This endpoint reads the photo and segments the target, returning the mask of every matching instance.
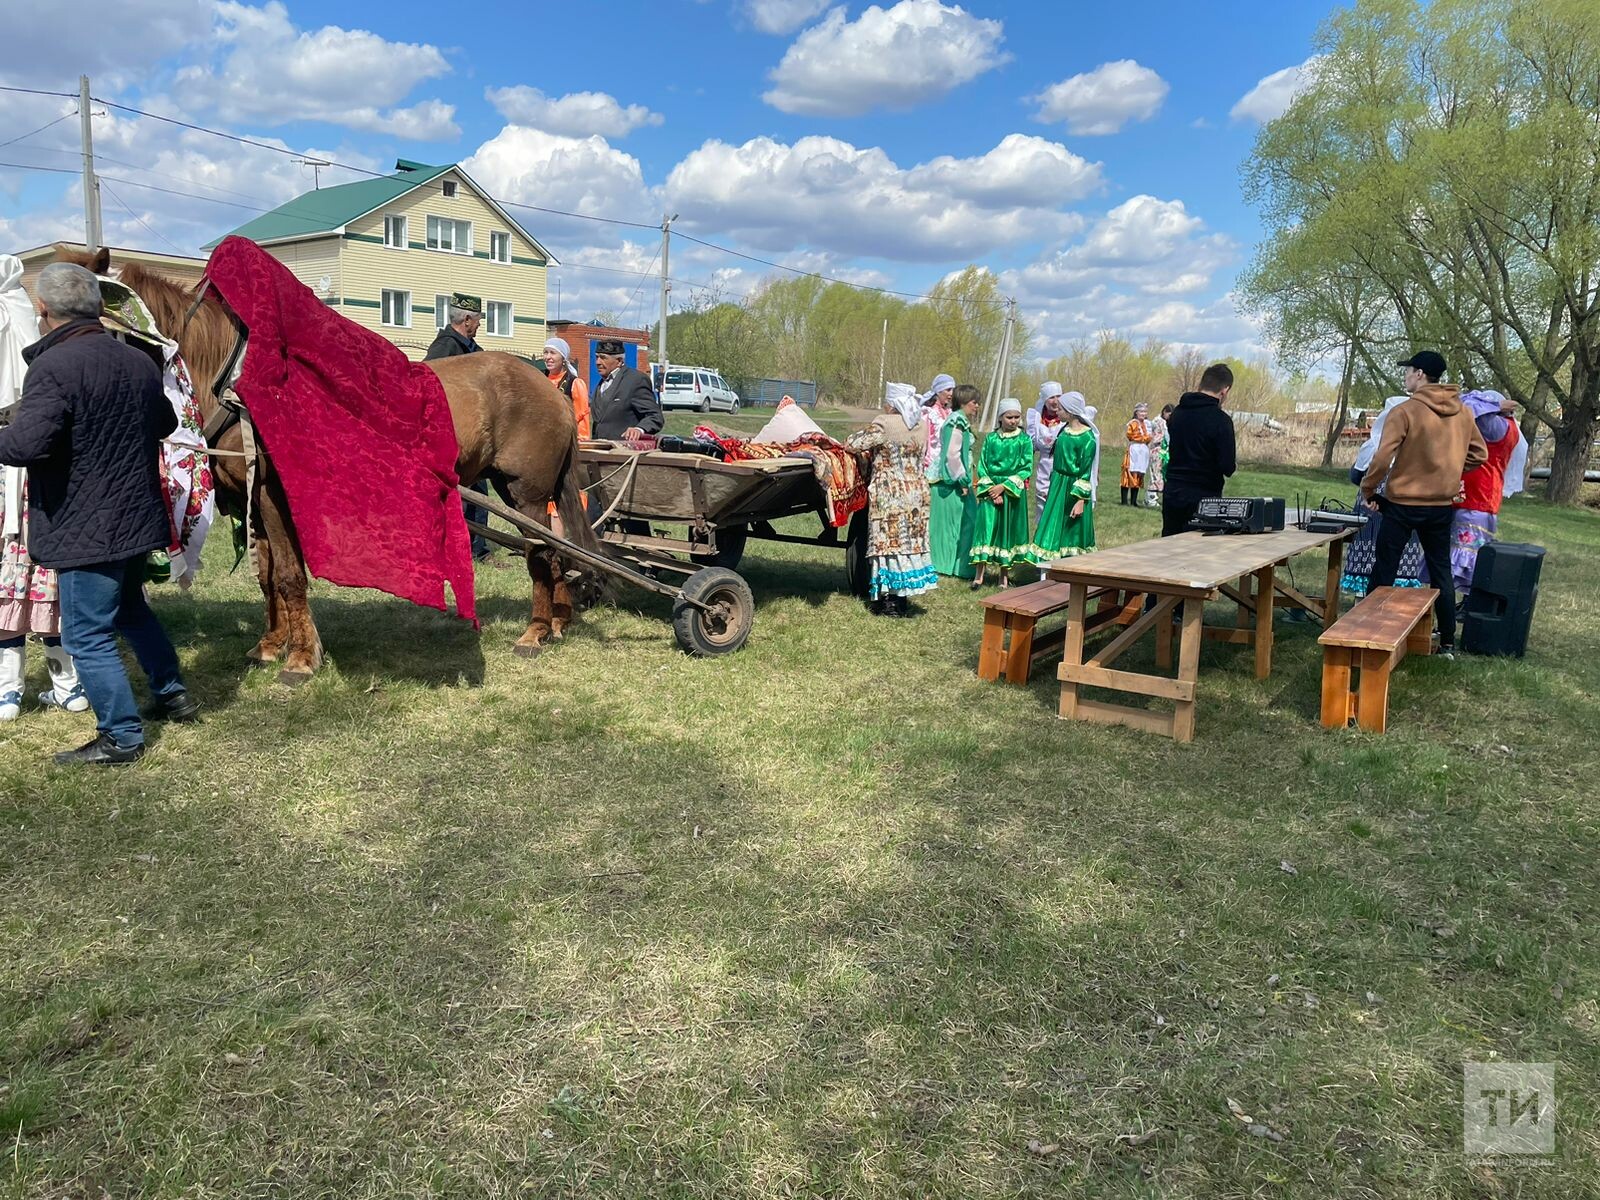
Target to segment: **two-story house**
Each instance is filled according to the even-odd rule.
[[[395,174],[311,191],[232,231],[260,244],[330,305],[358,323],[378,332],[419,359],[444,323],[447,297],[454,291],[481,297],[484,318],[477,336],[482,347],[536,358],[546,338],[546,273],[553,256],[457,165],[433,166],[400,159]]]

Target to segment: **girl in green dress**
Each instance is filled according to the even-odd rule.
[[[934,570],[942,575],[971,579],[975,571],[970,560],[977,506],[972,487],[972,433],[969,419],[979,398],[978,390],[970,385],[961,385],[954,390],[950,414],[940,430],[939,453],[934,464],[930,520],[931,559]]]
[[[1009,586],[1010,567],[1026,560],[1025,553],[1029,547],[1028,484],[1034,472],[1033,443],[1022,428],[1021,402],[1009,397],[999,402],[999,427],[984,439],[975,473],[978,506],[971,561],[978,569],[973,587],[982,586],[986,566],[998,567],[1002,589]]]
[[[1026,558],[1041,565],[1057,558],[1089,553],[1095,549],[1093,510],[1096,497],[1099,463],[1099,436],[1081,397],[1075,393],[1062,398],[1066,422],[1055,443],[1053,455],[1052,486]]]

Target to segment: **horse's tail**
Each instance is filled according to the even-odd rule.
[[[577,464],[578,442],[575,434],[570,445],[555,489],[556,506],[561,522],[563,535],[580,548],[596,555],[604,555],[603,547],[590,522],[577,481]],[[571,567],[580,571],[597,598],[605,592],[605,575],[587,564],[575,563]]]

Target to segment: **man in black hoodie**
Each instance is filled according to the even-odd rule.
[[[1222,407],[1234,381],[1232,371],[1225,363],[1216,363],[1205,369],[1196,392],[1184,393],[1168,421],[1169,461],[1166,469],[1162,537],[1185,532],[1202,499],[1222,496],[1225,479],[1236,470],[1235,437],[1233,423]]]

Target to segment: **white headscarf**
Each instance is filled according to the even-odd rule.
[[[939,374],[933,380],[928,391],[920,395],[920,403],[926,404],[942,391],[952,389],[956,386],[955,380],[947,374]]]
[[[1098,503],[1098,481],[1100,470],[1100,436],[1095,421],[1095,411],[1086,405],[1084,397],[1079,392],[1070,392],[1062,396],[1062,407],[1067,414],[1078,418],[1092,429],[1095,445],[1095,452],[1091,475],[1091,503]]]
[[[571,354],[569,344],[561,337],[552,337],[544,343],[542,350],[556,349],[563,359],[570,363]]]
[[[23,349],[37,341],[40,335],[34,306],[22,285],[23,263],[13,255],[0,255],[0,412],[10,409],[19,401],[27,366],[22,356]],[[3,506],[5,535],[14,537],[20,533],[23,471],[19,468],[3,467],[0,471],[0,502]]]
[[[1021,414],[1022,408],[1020,400],[1008,397],[1001,400],[998,405],[996,415],[1001,417],[1007,413],[1014,413]]]
[[[886,385],[885,406],[900,414],[909,429],[914,429],[922,417],[922,398],[913,385],[891,382]]]

